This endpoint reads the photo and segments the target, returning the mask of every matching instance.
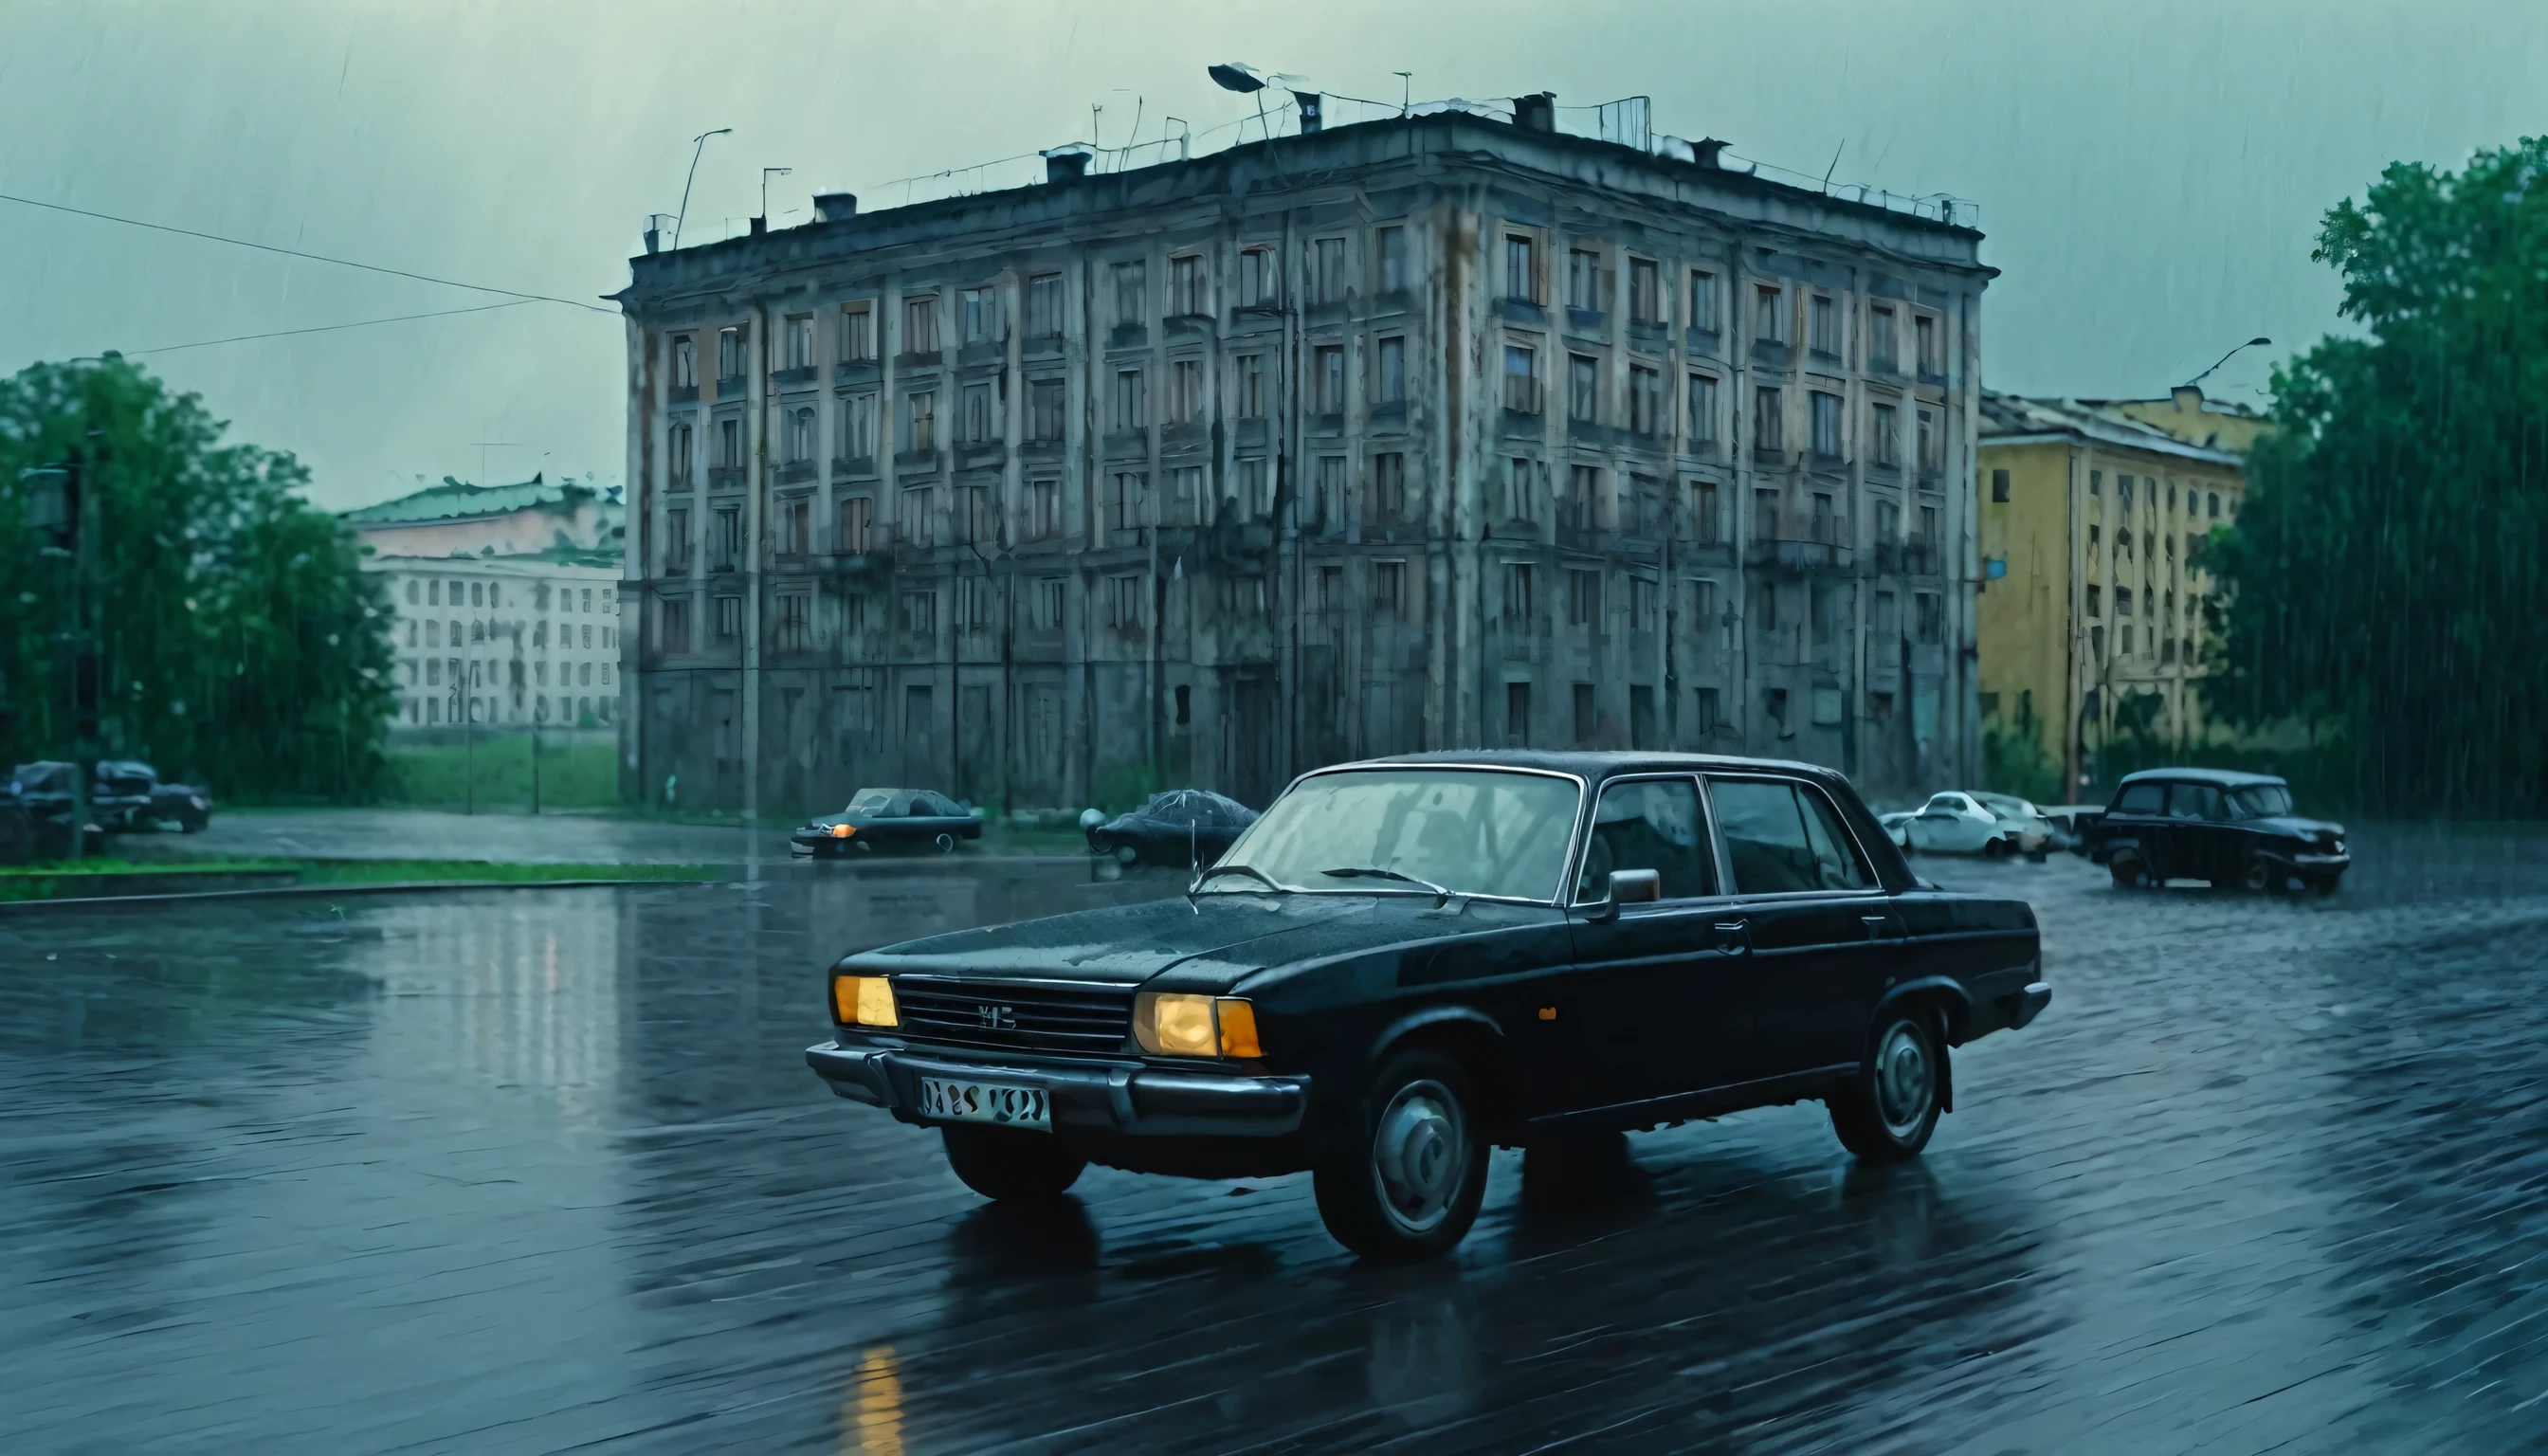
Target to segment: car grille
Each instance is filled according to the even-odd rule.
[[[1121,1053],[1130,1038],[1132,990],[1100,985],[949,980],[931,977],[896,976],[892,978],[901,1032],[909,1039],[975,1046],[1104,1054]]]

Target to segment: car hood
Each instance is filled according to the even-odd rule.
[[[2294,816],[2276,816],[2246,821],[2246,827],[2262,832],[2306,841],[2323,838],[2341,839],[2345,835],[2342,826],[2331,822]]]
[[[1382,950],[1391,946],[1472,936],[1526,922],[1554,922],[1556,910],[1456,898],[1438,909],[1431,895],[1360,895],[1213,893],[1086,911],[926,938],[845,957],[838,968],[851,971],[944,975],[974,979],[1056,979],[1136,985],[1176,969],[1178,980],[1228,986],[1259,970]]]

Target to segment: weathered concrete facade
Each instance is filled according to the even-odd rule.
[[[628,293],[631,547],[627,559],[630,788],[794,814],[866,782],[911,781],[1021,808],[1121,797],[1144,779],[1211,786],[1260,804],[1296,771],[1345,757],[1470,744],[1605,742],[1781,754],[1837,765],[1878,785],[1971,775],[1974,738],[1972,446],[1982,267],[1976,231],[1635,149],[1456,114],[1334,129],[1183,162],[856,216],[836,198],[819,224],[638,259]]]

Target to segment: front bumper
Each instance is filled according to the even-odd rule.
[[[2342,852],[2329,853],[2306,852],[2285,854],[2271,851],[2259,851],[2258,858],[2284,866],[2291,872],[2311,879],[2328,879],[2342,875],[2350,865],[2350,855]]]
[[[898,1049],[856,1047],[827,1043],[806,1048],[806,1062],[842,1097],[890,1110],[898,1120],[924,1126],[944,1125],[918,1114],[920,1075],[1035,1087],[1046,1093],[1056,1128],[1134,1136],[1212,1136],[1275,1138],[1298,1132],[1309,1104],[1310,1080],[1307,1076],[1216,1076],[1113,1064],[1081,1067],[1013,1064]]]

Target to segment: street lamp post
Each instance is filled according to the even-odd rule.
[[[678,249],[686,213],[686,204],[705,139],[717,135],[731,135],[732,129],[726,128],[704,133],[695,138],[693,161],[685,178],[684,189],[674,231],[673,248]]]
[[[2270,338],[2260,335],[2235,346],[2226,353],[2212,366],[2190,380],[2185,387],[2192,388],[2197,386],[2212,373],[2215,372],[2238,352],[2250,347],[2270,346],[2272,342]]]

